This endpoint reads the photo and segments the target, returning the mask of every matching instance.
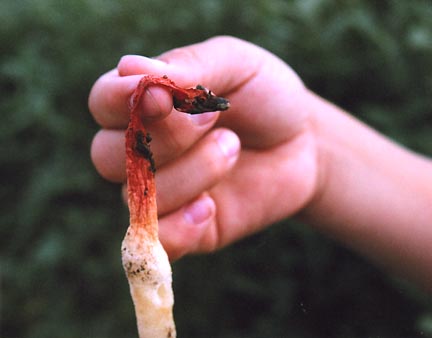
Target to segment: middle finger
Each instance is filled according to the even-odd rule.
[[[152,137],[151,148],[154,155],[155,162],[158,167],[178,157],[182,154],[201,138],[215,123],[218,117],[218,113],[208,113],[197,115],[190,115],[178,112],[174,112],[165,119],[151,123],[146,127]],[[125,134],[124,130],[118,130],[102,129],[94,137],[91,149],[91,156],[94,164],[99,173],[105,178],[114,182],[124,182],[126,178],[125,163]]]

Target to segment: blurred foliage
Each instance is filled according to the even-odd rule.
[[[403,1],[261,0],[248,2],[231,0],[214,1],[62,0],[0,1],[0,106],[3,122],[0,126],[1,196],[1,336],[6,338],[137,337],[127,283],[121,268],[119,247],[128,219],[117,187],[97,177],[89,158],[89,147],[97,126],[88,113],[87,98],[92,84],[100,74],[113,67],[122,55],[132,53],[152,56],[171,48],[195,42],[219,34],[229,34],[252,41],[270,50],[288,62],[315,91],[339,104],[403,144],[428,155],[432,155],[432,3],[428,0]],[[212,255],[185,258],[174,265],[177,325],[180,337],[285,337],[289,332],[291,337],[432,337],[432,307],[429,300],[412,286],[393,279],[354,254],[300,224],[287,221]]]

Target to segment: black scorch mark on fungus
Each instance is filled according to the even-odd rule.
[[[149,145],[151,141],[151,137],[149,133],[144,134],[142,131],[137,131],[135,135],[136,142],[135,149],[141,156],[148,160],[150,164],[150,168],[149,168],[154,174],[156,170],[155,164],[151,150]]]

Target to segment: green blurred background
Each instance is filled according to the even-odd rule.
[[[272,51],[292,66],[310,87],[401,143],[415,150],[432,156],[432,4],[430,0],[396,1],[284,1],[278,0],[244,1],[227,0],[151,1],[73,0],[4,1],[0,2],[0,105],[2,122],[0,126],[1,196],[1,336],[7,338],[136,337],[135,321],[127,284],[120,262],[120,245],[128,220],[127,211],[121,200],[119,187],[98,177],[89,159],[89,145],[98,127],[88,112],[87,97],[92,84],[103,73],[114,66],[122,55],[132,53],[153,56],[169,49],[220,34],[229,34],[252,41]],[[355,254],[299,223],[287,221],[212,255],[185,258],[174,264],[175,312],[179,337],[288,337],[336,337],[432,337],[432,300],[407,283],[390,277]]]

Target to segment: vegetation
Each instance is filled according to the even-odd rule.
[[[9,338],[136,337],[135,321],[127,284],[120,262],[120,244],[129,219],[118,187],[99,178],[89,159],[90,142],[98,127],[88,112],[87,99],[90,88],[97,77],[114,66],[122,55],[132,53],[153,56],[171,48],[195,42],[219,34],[229,34],[252,41],[276,53],[294,68],[309,86],[401,143],[415,150],[432,156],[432,3],[427,0],[400,1],[274,0],[241,1],[229,0],[214,1],[86,0],[16,0],[0,2],[0,108],[3,121],[0,125],[1,199],[0,227],[2,290],[1,336]],[[292,332],[292,337],[432,337],[432,306],[428,298],[406,282],[395,280],[353,253],[301,224],[287,221],[212,255],[185,258],[174,264],[177,324],[180,337],[281,337],[283,332]]]

